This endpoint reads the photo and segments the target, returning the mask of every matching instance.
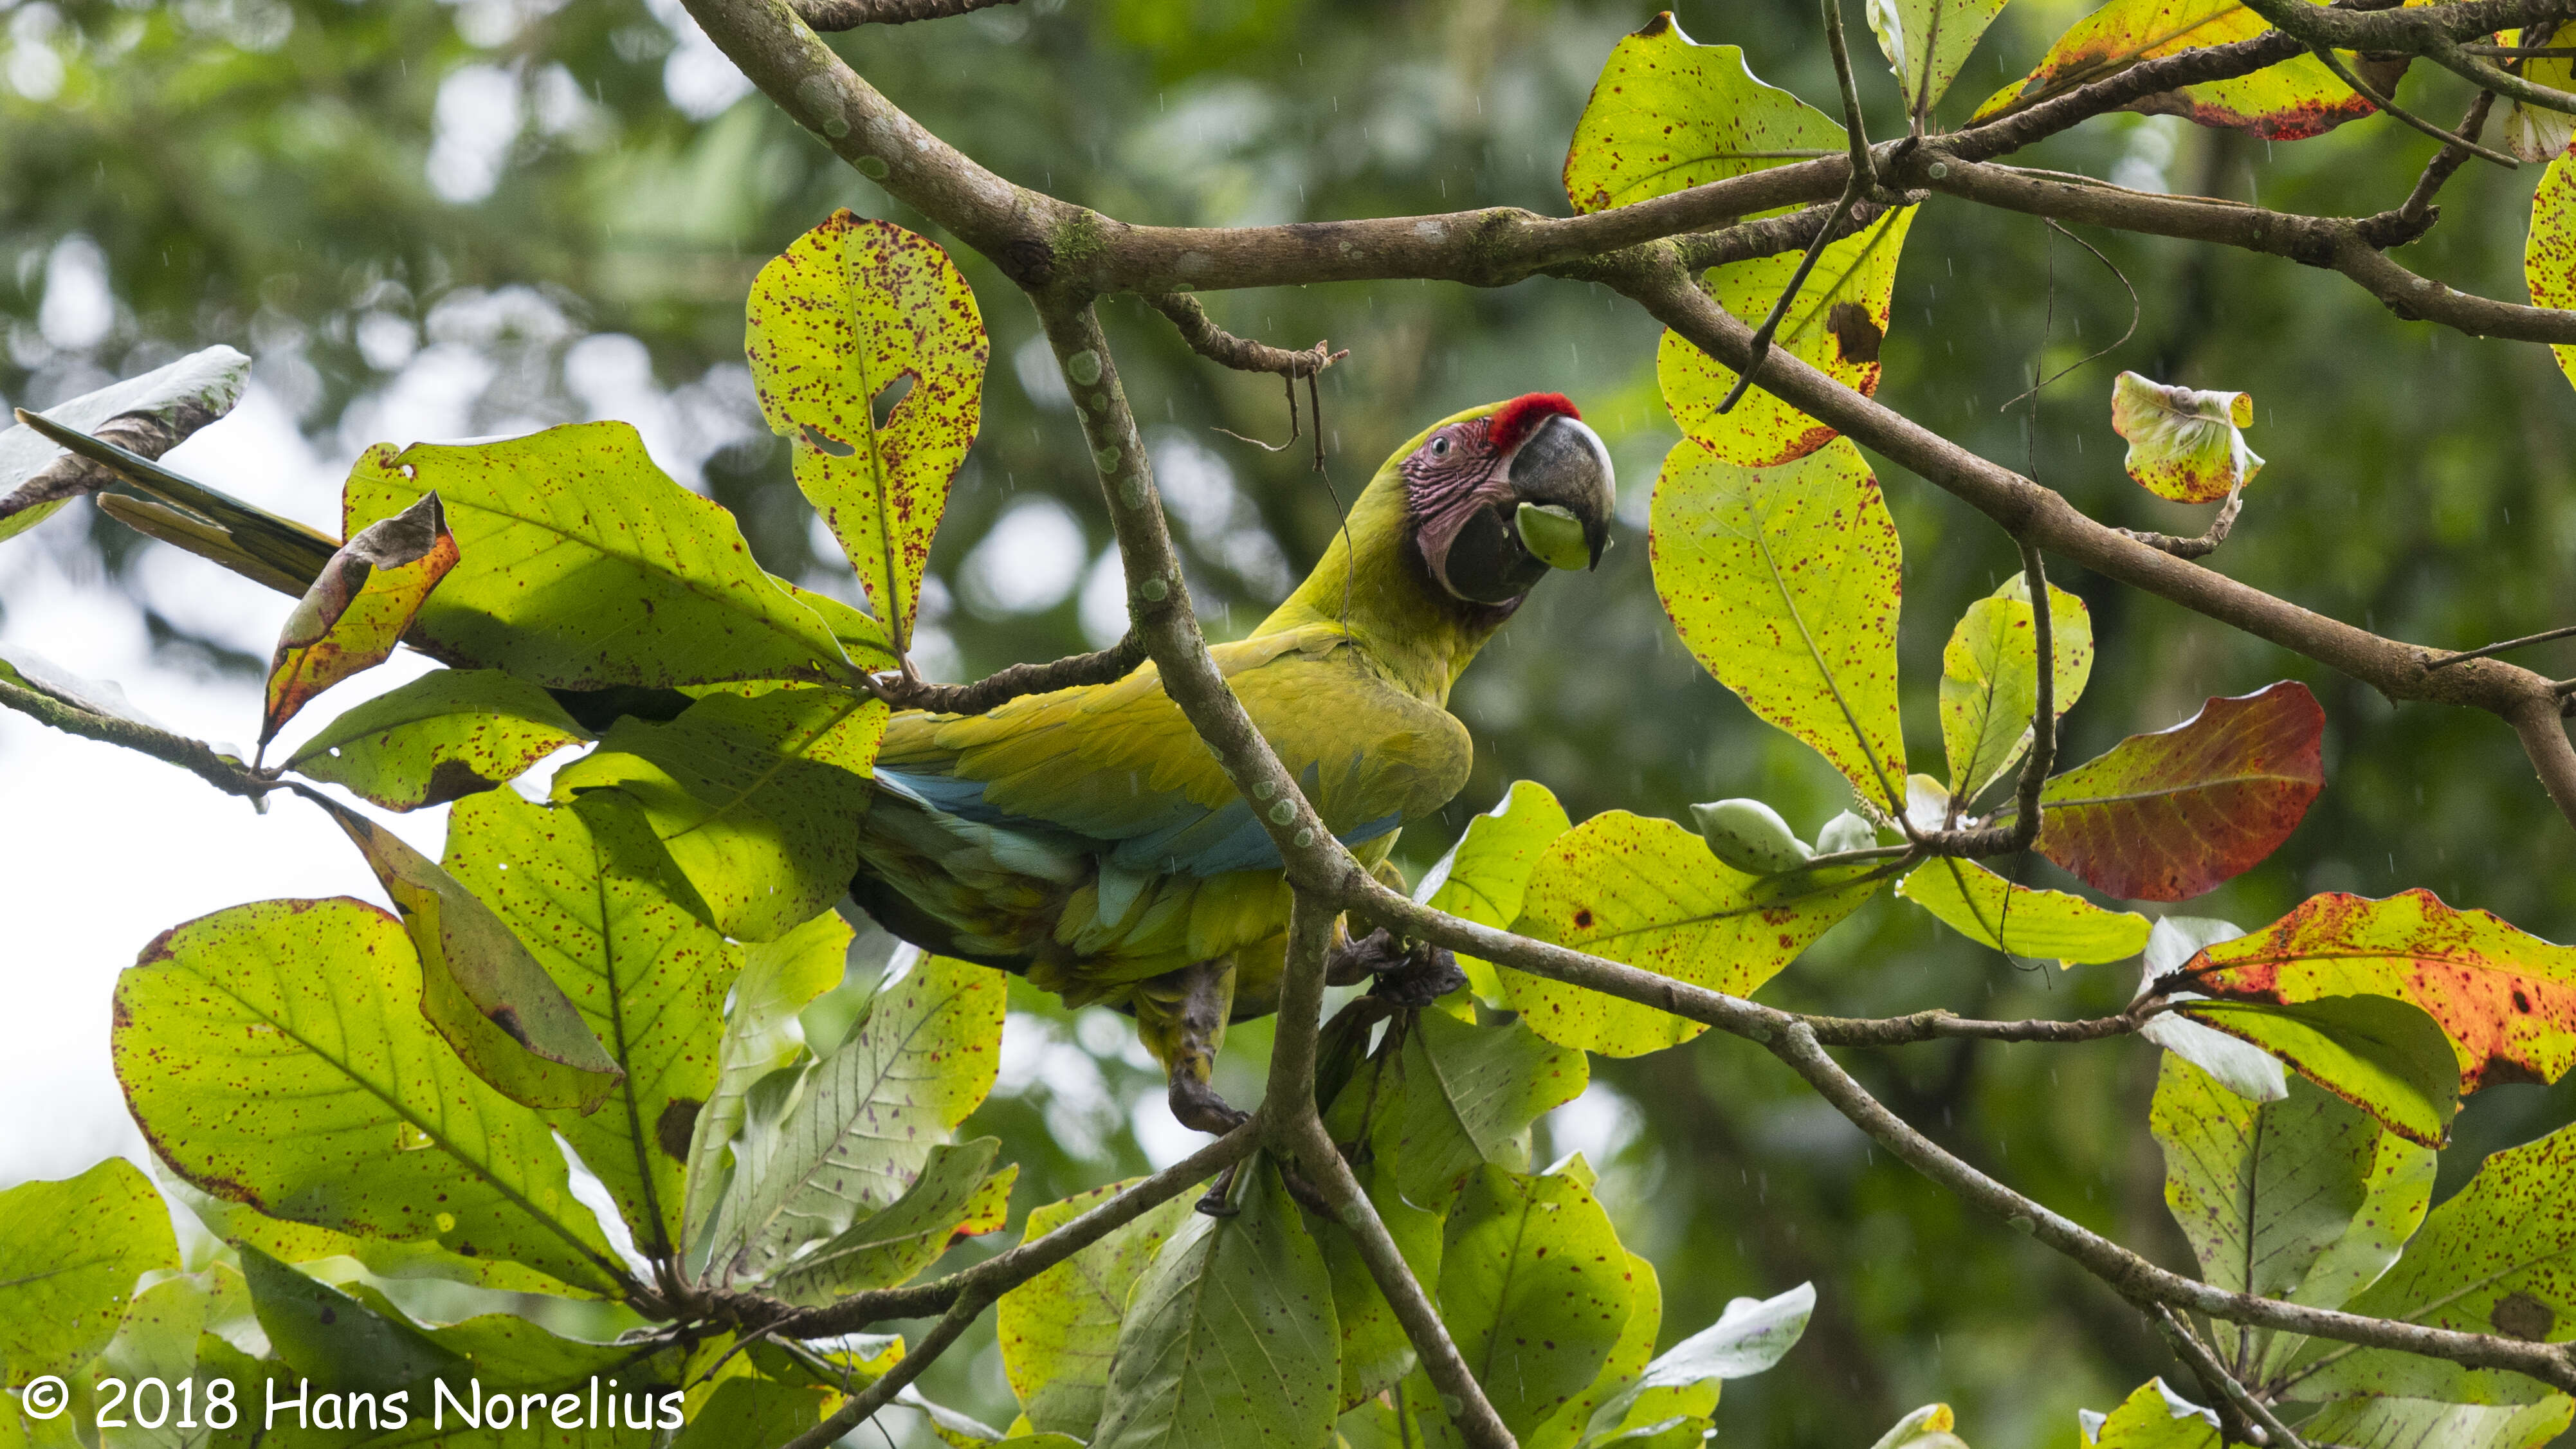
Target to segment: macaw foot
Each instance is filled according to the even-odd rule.
[[[1237,1163],[1226,1168],[1214,1181],[1194,1206],[1199,1214],[1222,1218],[1236,1216],[1241,1210],[1240,1205],[1231,1200],[1241,1165]],[[1320,1190],[1294,1167],[1281,1163],[1280,1168],[1281,1180],[1292,1199],[1308,1211],[1330,1220],[1339,1221],[1339,1214]]]
[[[1344,985],[1375,978],[1370,994],[1403,1007],[1422,1008],[1466,984],[1466,976],[1449,950],[1424,942],[1401,942],[1384,927],[1359,940],[1338,942],[1327,950],[1327,982]]]
[[[1232,1107],[1203,1079],[1186,1071],[1175,1071],[1168,1080],[1167,1101],[1174,1118],[1188,1128],[1221,1137],[1248,1120],[1248,1114]]]

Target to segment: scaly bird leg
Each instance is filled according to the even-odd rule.
[[[1422,942],[1404,943],[1383,926],[1355,942],[1337,925],[1335,941],[1327,948],[1326,978],[1329,984],[1349,985],[1374,978],[1373,995],[1406,1007],[1422,1008],[1466,984],[1466,976],[1449,950]]]

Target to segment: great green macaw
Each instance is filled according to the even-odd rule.
[[[1073,1004],[1104,1003],[1134,1013],[1144,1042],[1166,1068],[1175,1116],[1201,1130],[1222,1131],[1241,1119],[1207,1085],[1226,1023],[1275,1009],[1289,901],[1280,854],[1251,809],[1191,730],[1149,663],[1118,682],[1019,698],[979,716],[897,713],[881,743],[851,896],[893,933],[926,949],[1017,971]],[[1377,472],[1313,574],[1247,638],[1212,650],[1222,673],[1330,828],[1366,865],[1383,870],[1401,826],[1443,807],[1467,781],[1473,746],[1445,703],[1460,673],[1551,567],[1594,567],[1607,543],[1614,484],[1606,447],[1561,394],[1532,394],[1454,414],[1406,442]],[[147,530],[284,592],[301,593],[332,555],[333,540],[87,439],[37,424],[51,437],[111,465],[138,486],[214,520],[202,527],[175,513]],[[612,691],[589,702],[610,713],[653,691]],[[1344,959],[1387,966],[1393,955],[1360,950]]]
[[[1197,1129],[1221,1132],[1241,1119],[1207,1085],[1226,1022],[1275,1009],[1290,900],[1280,853],[1247,802],[1196,737],[1149,663],[1117,682],[1023,697],[975,717],[907,712],[892,717],[879,754],[852,897],[891,932],[925,949],[1016,971],[1072,1004],[1105,1003],[1134,1013],[1143,1041],[1167,1070],[1174,1114]],[[1607,449],[1561,394],[1533,394],[1460,412],[1407,441],[1379,470],[1314,572],[1248,638],[1212,649],[1221,672],[1328,826],[1367,866],[1382,867],[1401,827],[1444,806],[1468,780],[1473,745],[1445,703],[1460,673],[1551,565],[1595,566],[1607,541],[1614,487]]]

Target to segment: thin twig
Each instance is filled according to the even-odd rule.
[[[0,704],[66,732],[133,750],[187,770],[223,792],[256,801],[283,787],[279,781],[255,771],[232,757],[221,755],[206,743],[127,719],[86,710],[39,691],[0,678]]]
[[[1327,342],[1320,340],[1309,349],[1290,350],[1235,336],[1216,326],[1196,297],[1185,293],[1150,293],[1142,299],[1172,322],[1187,345],[1201,356],[1232,370],[1274,374],[1284,377],[1310,377],[1348,356],[1348,350],[1331,351]]]
[[[929,683],[909,674],[891,673],[869,676],[866,687],[894,709],[961,715],[983,714],[1019,697],[1081,686],[1110,683],[1126,677],[1145,661],[1147,651],[1141,638],[1131,630],[1112,648],[1045,662],[1013,665],[974,683],[961,685]]]
[[[2125,345],[2135,333],[2142,317],[2142,302],[2134,285],[2121,269],[2101,250],[2052,218],[2042,218],[2050,229],[2074,242],[2100,261],[2126,289],[2132,303],[2132,319],[2126,331],[2115,341],[2038,382],[2030,389],[2006,401],[1997,411],[2009,411],[2013,405],[2042,391],[2046,387]]]
[[[2433,138],[2509,169],[2517,169],[2520,163],[2515,157],[2482,145],[2464,135],[2449,131],[2401,107],[2347,67],[2331,47],[2317,46],[2311,51],[2340,81],[2384,113]]]
[[[2458,43],[2437,39],[2424,50],[2424,55],[2482,88],[2534,107],[2576,115],[2576,94],[2539,85],[2501,69],[2467,52]]]
[[[2117,529],[2121,534],[2176,557],[2189,560],[2202,558],[2216,551],[2226,540],[2241,509],[2244,478],[2238,477],[2207,530],[2200,537],[2184,538],[2146,530]]]
[[[791,0],[792,9],[814,30],[822,32],[846,31],[870,24],[894,25],[960,15],[994,6],[1017,3],[1017,0]]]
[[[2168,1340],[2203,1383],[2226,1399],[2229,1405],[2262,1432],[2270,1449],[2307,1449],[2299,1437],[2280,1421],[2271,1409],[2249,1392],[2170,1305],[2156,1302],[2151,1312]]]
[[[947,1349],[979,1315],[986,1302],[962,1297],[883,1375],[844,1402],[836,1412],[788,1442],[782,1449],[823,1449],[892,1402],[898,1394]]]
[[[2467,147],[2448,144],[2430,158],[2409,195],[2396,211],[2397,219],[2419,231],[2429,227],[2434,219],[2434,198],[2471,153]],[[2473,140],[2482,132],[2496,98],[2492,92],[2480,90],[2472,101],[2456,129],[2463,140]]]
[[[2576,635],[2576,626],[2568,626],[2493,644],[2472,650],[2452,652],[2425,661],[2424,666],[2427,670],[2439,669],[2470,660],[2489,657],[2522,647],[2548,642]]]
[[[2470,44],[2461,47],[2466,53],[2497,58],[2576,58],[2576,47],[2564,46],[2513,46]]]

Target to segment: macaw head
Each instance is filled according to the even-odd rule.
[[[1414,543],[1437,585],[1460,601],[1489,605],[1512,603],[1552,568],[1595,568],[1607,546],[1614,496],[1612,461],[1603,442],[1564,395],[1540,392],[1477,408],[1443,421],[1418,438],[1396,463]]]

